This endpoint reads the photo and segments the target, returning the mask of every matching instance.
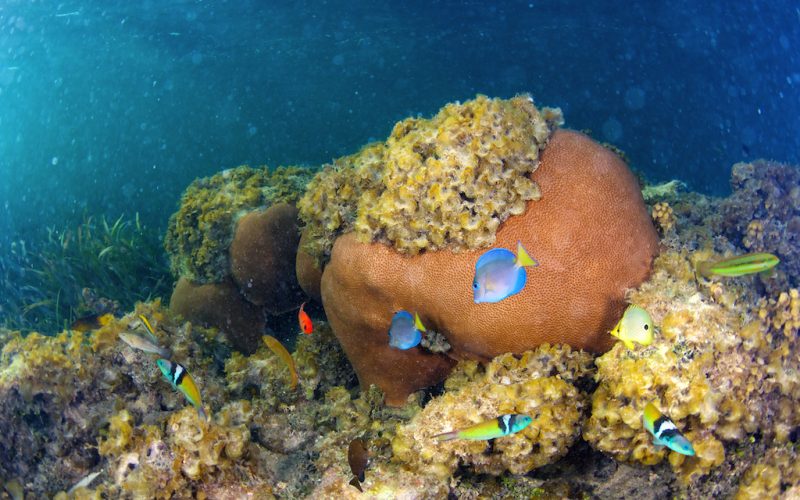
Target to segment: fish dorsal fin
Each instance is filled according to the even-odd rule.
[[[425,332],[426,330],[425,326],[422,323],[418,314],[416,312],[415,315],[415,328],[421,332]]]
[[[537,261],[530,256],[525,249],[520,241],[517,241],[517,254],[515,262],[516,265],[522,267],[535,267],[539,265]]]
[[[493,262],[502,261],[515,262],[516,258],[514,254],[510,250],[503,248],[495,248],[486,252],[480,257],[476,263],[476,269],[477,269]]]

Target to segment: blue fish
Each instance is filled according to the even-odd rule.
[[[487,251],[479,259],[476,264],[473,283],[474,303],[495,303],[520,292],[526,284],[526,272],[524,267],[533,267],[538,266],[538,262],[531,258],[520,242],[517,242],[517,255],[505,248],[495,248]]]
[[[417,314],[413,316],[408,312],[404,310],[400,310],[394,314],[389,331],[389,345],[397,349],[406,350],[415,347],[421,342],[422,334],[426,330]]]

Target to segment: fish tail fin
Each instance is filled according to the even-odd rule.
[[[453,431],[449,432],[443,433],[433,436],[433,437],[439,441],[449,441],[457,438],[459,432],[457,431]]]
[[[198,414],[202,420],[208,422],[209,420],[209,416],[204,409],[202,405],[197,405]]]
[[[622,339],[622,341],[626,347],[630,350],[634,350],[635,348],[635,347],[634,343],[630,340],[626,339]]]
[[[525,249],[520,240],[517,243],[517,256],[515,264],[521,267],[535,267],[539,265],[537,261],[531,257]]]
[[[416,312],[415,314],[415,326],[418,330],[422,332],[426,332],[426,329],[424,325],[423,325],[419,316]]]
[[[162,358],[169,359],[171,356],[171,350],[166,348],[160,348],[159,352],[156,354]]]
[[[356,488],[361,492],[363,493],[363,490],[359,481],[357,477],[353,477],[349,483],[352,486]]]
[[[714,273],[710,270],[713,264],[711,261],[701,261],[696,264],[695,269],[696,273],[703,277],[707,279],[712,277]]]

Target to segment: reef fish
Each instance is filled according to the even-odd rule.
[[[421,342],[422,334],[426,330],[417,313],[412,317],[410,313],[404,310],[399,310],[393,316],[389,332],[389,345],[394,348],[402,350],[406,350],[415,347]]]
[[[505,248],[496,248],[486,251],[477,261],[475,267],[475,274],[472,285],[475,303],[495,303],[520,292],[524,288],[526,281],[526,272],[525,267],[533,267],[538,266],[538,262],[531,258],[520,242],[517,242],[517,255]]]
[[[683,436],[672,421],[658,410],[652,402],[646,405],[643,414],[643,423],[645,428],[654,436],[653,443],[656,446],[665,446],[678,453],[691,456],[696,454],[689,440]]]
[[[295,390],[298,382],[298,378],[294,361],[291,355],[288,351],[278,340],[273,337],[265,334],[262,338],[264,342],[274,354],[276,354],[288,367],[290,374],[290,389]]]
[[[89,315],[76,319],[70,326],[70,330],[84,332],[98,329],[109,324],[114,318],[113,314],[110,313],[106,313],[101,315],[95,314]]]
[[[349,484],[355,487],[361,492],[363,491],[361,484],[365,479],[365,471],[367,467],[369,455],[365,443],[362,439],[357,438],[351,441],[348,448],[348,461],[351,471],[354,476]]]
[[[156,342],[148,338],[139,335],[135,333],[126,331],[119,334],[120,339],[132,348],[157,355],[163,358],[168,358],[171,356],[171,352],[167,349],[162,347]]]
[[[513,434],[526,428],[533,421],[530,416],[522,414],[503,414],[494,419],[477,424],[468,428],[439,434],[433,437],[441,441],[446,441],[456,439],[481,440],[488,440]]]
[[[610,332],[611,335],[621,340],[628,349],[634,350],[634,341],[644,346],[650,345],[653,340],[653,329],[652,320],[648,312],[637,305],[631,304],[626,309],[622,317],[617,324]]]
[[[183,365],[166,359],[158,359],[157,364],[165,378],[170,382],[173,387],[183,393],[189,402],[196,407],[201,418],[207,421],[207,416],[203,407],[200,393],[198,388],[193,379]]]
[[[301,331],[307,335],[310,335],[313,331],[313,324],[311,319],[308,314],[304,310],[305,302],[301,304],[300,309],[298,313],[298,320]]]
[[[780,259],[775,255],[768,253],[749,253],[741,255],[716,261],[707,261],[699,262],[696,267],[698,273],[707,278],[714,276],[735,277],[761,272],[767,271],[780,264]]]

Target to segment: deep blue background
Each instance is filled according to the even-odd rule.
[[[529,91],[540,105],[562,106],[568,127],[593,130],[594,137],[616,143],[653,181],[680,177],[694,189],[716,194],[726,194],[731,164],[760,156],[798,164],[800,127],[800,9],[797,2],[660,2],[525,1],[495,7],[477,2],[366,2],[359,8],[352,2],[160,1],[62,2],[11,0],[0,7],[0,241],[46,225],[62,225],[81,218],[83,213],[138,213],[161,230],[189,181],[238,164],[320,164],[388,134],[395,121],[412,114],[430,115],[447,102],[468,99],[479,93],[505,97]]]

